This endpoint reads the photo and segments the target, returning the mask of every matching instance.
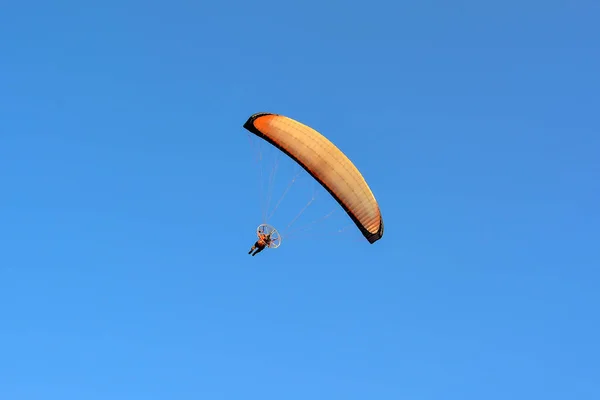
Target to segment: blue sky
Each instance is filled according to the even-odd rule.
[[[245,2],[39,1],[5,2],[0,15],[0,396],[6,400],[302,399],[584,400],[600,398],[599,246],[600,200],[599,3],[591,1],[417,2]],[[279,249],[248,256],[261,215],[256,162],[242,123],[256,111],[278,112],[314,126],[341,147],[362,171],[380,203],[386,227],[384,238],[372,246],[351,231],[337,236],[319,226],[311,235],[283,242]],[[286,224],[311,194],[311,182],[305,179],[272,220],[278,227]],[[294,176],[293,165],[282,162],[277,182],[282,185]],[[331,204],[322,196],[311,211],[324,216]],[[326,225],[342,228],[349,221],[340,214]]]

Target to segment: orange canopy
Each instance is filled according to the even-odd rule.
[[[384,228],[379,206],[373,194],[365,180],[359,171],[346,155],[339,150],[334,144],[317,131],[297,121],[281,115],[269,113],[258,113],[251,116],[244,125],[246,129],[275,146],[294,160],[301,166],[325,188],[345,210],[369,242],[373,243],[382,237]]]

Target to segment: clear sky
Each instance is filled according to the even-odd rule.
[[[305,1],[63,1],[5,1],[0,12],[0,399],[13,400],[341,399],[346,400],[588,400],[600,398],[600,294],[600,120],[600,2],[591,0],[541,1]],[[340,147],[363,172],[381,206],[386,228],[384,238],[372,246],[352,229],[338,236],[320,226],[307,236],[285,240],[280,248],[249,257],[260,217],[258,168],[243,122],[258,111],[281,113],[315,127]],[[304,187],[289,193],[271,221],[278,227],[288,223],[311,195],[311,185],[304,175]],[[286,183],[294,176],[293,164],[282,162],[277,182]],[[314,215],[331,211],[326,195],[315,202]],[[349,223],[343,214],[324,222],[340,229]]]

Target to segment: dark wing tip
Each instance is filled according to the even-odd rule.
[[[367,238],[370,244],[372,244],[381,239],[383,235],[384,231],[384,223],[382,218],[381,217],[380,223],[380,227],[377,233],[369,236]]]
[[[266,112],[257,112],[259,113],[252,114],[244,124],[243,127],[248,130],[252,130],[254,122],[257,118],[264,116],[271,115],[277,115],[277,114]]]

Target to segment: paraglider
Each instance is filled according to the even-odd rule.
[[[270,240],[270,236],[261,234],[258,239],[252,247],[248,253],[254,256],[262,251],[269,244]]]
[[[332,196],[348,215],[365,238],[372,244],[382,238],[384,230],[383,221],[379,206],[369,186],[358,169],[343,152],[324,136],[312,128],[288,117],[272,113],[256,113],[251,116],[242,127],[277,148],[297,163],[306,171]],[[266,247],[273,247],[265,241],[266,237],[260,236],[253,249],[260,248],[257,253]],[[269,228],[276,232],[270,225]]]
[[[267,224],[261,224],[257,229],[257,235],[258,239],[252,247],[248,253],[254,256],[259,253],[267,247],[270,248],[277,248],[281,243],[281,239],[276,229],[271,226]]]

